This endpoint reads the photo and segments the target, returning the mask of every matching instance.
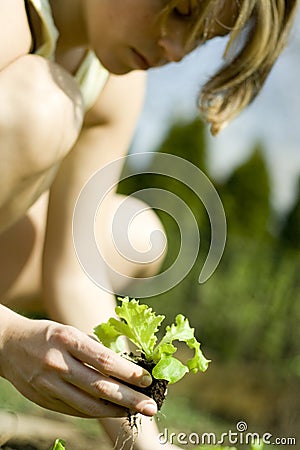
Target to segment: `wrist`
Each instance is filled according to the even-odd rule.
[[[5,377],[4,373],[5,357],[5,347],[7,342],[12,334],[14,330],[18,329],[20,320],[26,320],[25,318],[14,312],[8,308],[0,304],[0,376]]]

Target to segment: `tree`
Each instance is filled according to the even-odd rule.
[[[227,180],[224,185],[220,187],[221,191],[221,196],[224,203],[225,210],[228,221],[228,230],[239,235],[251,237],[258,236],[266,236],[272,212],[270,197],[270,180],[267,167],[264,159],[262,155],[262,146],[256,145],[248,160],[242,165],[236,169]]]
[[[200,118],[197,117],[190,122],[185,123],[179,122],[174,123],[170,129],[168,134],[158,150],[160,152],[172,154],[186,159],[199,168],[204,171],[206,170],[206,153],[207,147],[205,127]]]

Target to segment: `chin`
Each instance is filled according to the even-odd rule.
[[[107,69],[111,74],[118,75],[125,75],[134,70],[135,69],[129,68],[113,68],[111,69],[107,68]]]
[[[123,64],[116,61],[108,61],[98,56],[99,59],[104,68],[110,73],[114,75],[124,75],[134,70],[135,69]]]

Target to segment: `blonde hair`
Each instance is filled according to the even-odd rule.
[[[298,0],[229,0],[236,2],[237,12],[234,25],[229,31],[229,40],[224,55],[225,63],[211,79],[205,84],[200,93],[198,101],[199,110],[204,119],[211,124],[211,131],[214,136],[222,129],[252,101],[260,91],[267,77],[277,58],[287,42],[288,35],[295,15]],[[200,0],[199,5],[200,14],[192,33],[194,37],[201,32],[203,43],[207,37],[207,30],[217,22],[216,13],[220,12],[228,0]],[[171,0],[169,4],[173,8],[177,1]]]

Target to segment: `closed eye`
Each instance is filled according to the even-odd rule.
[[[192,15],[193,11],[191,5],[191,0],[181,0],[173,10],[173,12],[177,17],[184,18],[190,18]]]

